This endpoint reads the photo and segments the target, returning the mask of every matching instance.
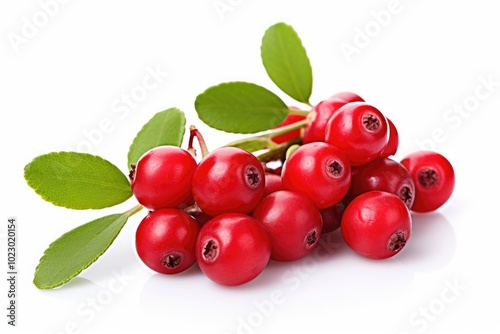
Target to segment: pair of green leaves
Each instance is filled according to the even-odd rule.
[[[289,112],[289,108],[276,94],[261,86],[246,82],[230,82],[210,87],[196,98],[195,107],[200,119],[210,126],[223,131],[235,133],[254,133],[274,128],[284,120]],[[312,91],[312,69],[305,49],[298,35],[292,27],[284,23],[277,23],[265,31],[261,46],[261,56],[263,64],[270,78],[282,91],[297,101],[310,105],[309,99]]]
[[[132,196],[131,187],[127,176],[115,165],[101,157],[89,154],[73,152],[52,152],[37,157],[25,167],[24,174],[27,183],[45,200],[55,205],[77,210],[88,209],[100,209],[120,204]],[[57,287],[65,283],[96,261],[108,248],[115,239],[130,216],[140,210],[140,205],[124,213],[105,216],[80,226],[68,232],[52,243],[41,258],[35,272],[34,284],[41,289],[49,289]],[[142,155],[151,148],[163,145],[181,146],[184,133],[186,120],[183,112],[175,107],[158,113],[144,125],[131,144],[128,154],[128,166],[137,162]]]

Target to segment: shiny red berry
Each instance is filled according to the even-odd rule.
[[[360,195],[353,200],[346,208],[343,215],[341,223],[341,230],[342,236],[347,245],[357,253],[363,256],[374,259],[383,259],[391,257],[398,253],[404,248],[410,237],[412,225],[410,213],[405,204],[395,195],[387,192],[377,191],[371,191]]]
[[[276,191],[280,190],[284,190],[284,186],[283,185],[281,176],[279,175],[274,174],[270,173],[266,173],[265,176],[265,187],[264,196],[266,196]]]
[[[380,111],[374,107],[364,102],[354,102],[343,105],[330,119],[326,128],[325,141],[337,147],[345,153],[352,166],[361,165],[367,163],[379,156],[386,146],[388,141],[389,135],[388,124],[386,119]]]
[[[350,189],[346,197],[347,202],[351,201],[360,194],[373,190],[378,190],[390,192],[398,196],[406,205],[410,209],[414,201],[415,195],[415,185],[409,171],[399,162],[386,158],[377,158],[370,163],[352,168],[352,177]]]
[[[328,233],[332,232],[336,230],[340,227],[342,216],[345,210],[346,204],[345,206],[344,201],[340,201],[340,202],[328,208],[320,210],[321,216],[322,216],[323,224],[322,233]]]
[[[386,146],[383,150],[380,155],[382,157],[387,157],[395,155],[397,151],[399,144],[399,135],[397,129],[392,121],[388,118],[386,118],[389,126],[389,137],[388,142]]]
[[[327,124],[329,120],[336,111],[346,104],[346,102],[340,99],[336,98],[330,98],[319,103],[312,109],[308,116],[308,124],[304,128],[304,132],[302,141],[304,145],[305,144],[315,142],[325,142],[325,132]]]
[[[344,92],[339,92],[331,96],[331,98],[334,98],[339,99],[345,102],[345,103],[358,102],[364,102],[364,99],[359,96],[358,94],[352,92],[346,91],[342,91]]]
[[[263,225],[254,218],[240,213],[228,213],[216,217],[207,222],[200,231],[196,244],[196,257],[200,268],[207,277],[220,284],[230,286],[241,285],[254,279],[263,271],[269,261],[271,252],[271,242]]]
[[[195,261],[195,245],[198,233],[200,228],[196,220],[186,213],[177,209],[161,209],[149,213],[141,222],[137,228],[135,245],[138,256],[148,267],[157,272],[165,274],[175,274],[183,271],[190,267]]]
[[[132,191],[139,203],[150,210],[155,210],[163,208],[183,208],[193,203],[192,191],[192,177],[197,165],[192,155],[188,152],[178,147],[172,146],[161,146],[152,149],[145,153],[132,168],[130,174]]]
[[[307,144],[301,146],[293,152],[285,162],[282,171],[282,179],[285,189],[295,191],[304,194],[312,200],[318,208],[323,209],[334,205],[340,201],[346,194],[349,188],[351,180],[351,168],[347,158],[342,151],[332,145],[322,142],[316,142]]]
[[[201,210],[210,216],[214,217],[220,214],[232,212],[249,213],[258,203],[263,197],[265,186],[265,179],[263,167],[257,158],[250,153],[242,149],[233,147],[224,147],[215,150],[202,159],[194,173],[192,183],[192,190],[194,198]]]
[[[411,209],[416,212],[425,212],[434,211],[446,203],[453,193],[455,182],[455,175],[454,170],[451,164],[445,157],[438,153],[430,151],[417,151],[406,156],[401,162],[409,171],[414,181],[416,190],[414,203]]]
[[[262,223],[269,234],[272,245],[271,259],[279,261],[290,261],[299,259],[310,253],[318,244],[322,228],[322,218],[318,208],[315,207],[314,203],[302,194],[285,190],[281,190],[273,193],[265,197],[253,212],[253,217]]]

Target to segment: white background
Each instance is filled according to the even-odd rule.
[[[497,168],[500,91],[500,59],[498,10],[493,1],[432,1],[428,0],[326,1],[201,0],[191,1],[69,1],[47,7],[52,16],[43,13],[43,2],[33,1],[3,2],[0,6],[0,79],[2,204],[1,209],[2,262],[7,262],[5,239],[7,218],[13,216],[18,219],[18,328],[6,326],[7,284],[3,278],[1,286],[2,332],[15,333],[282,333],[499,333],[498,215]],[[133,199],[114,208],[97,211],[74,211],[52,206],[33,192],[23,180],[23,167],[37,155],[60,150],[90,150],[116,164],[126,173],[126,153],[135,134],[156,112],[175,106],[185,111],[189,123],[202,128],[210,148],[221,146],[235,137],[205,128],[197,118],[193,104],[195,97],[209,86],[225,81],[246,80],[266,86],[294,105],[267,77],[260,59],[259,43],[266,28],[281,20],[294,26],[308,51],[314,73],[313,104],[343,89],[356,92],[391,118],[399,129],[401,145],[396,160],[421,147],[431,148],[447,156],[456,169],[457,184],[452,199],[435,213],[414,216],[413,235],[404,251],[387,261],[369,261],[354,254],[343,243],[338,233],[333,233],[319,254],[293,263],[271,263],[261,276],[245,286],[226,288],[209,281],[196,267],[175,277],[156,275],[141,265],[134,251],[134,234],[143,212],[131,218],[111,248],[90,268],[58,290],[40,291],[32,285],[33,272],[45,248],[63,233],[83,223],[110,213],[123,212],[134,205]],[[150,71],[160,71],[157,84],[130,107],[124,108],[123,97],[138,91]],[[341,49],[350,45],[357,52],[348,56]],[[226,11],[218,13],[213,4],[226,4]]]

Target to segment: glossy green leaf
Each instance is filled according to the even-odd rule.
[[[112,243],[123,227],[129,216],[126,214],[113,214],[92,221],[78,227],[66,233],[52,243],[45,251],[36,269],[33,282],[38,289],[51,289],[60,286],[72,279],[98,259],[108,248]]]
[[[312,90],[313,77],[310,62],[305,49],[298,35],[292,27],[284,23],[277,23],[269,28],[264,35],[261,46],[261,57],[265,68],[269,76],[276,85],[284,92],[297,101],[309,104],[309,100]]]
[[[130,146],[128,154],[128,166],[137,162],[141,156],[149,150],[157,146],[170,145],[181,147],[185,130],[186,121],[184,113],[180,110],[176,108],[171,108],[157,113],[146,123],[138,133]]]
[[[24,176],[29,186],[45,200],[55,205],[73,209],[99,209],[112,206],[121,203],[129,198],[132,194],[128,178],[114,165],[101,157],[84,153],[70,152],[52,152],[37,157],[24,168]]]
[[[278,125],[285,119],[288,114],[288,109],[285,103],[275,94],[263,87],[255,84],[244,82],[230,82],[211,87],[201,94],[197,96],[195,103],[196,110],[200,119],[211,127],[224,131],[234,133],[253,133],[270,129]]]

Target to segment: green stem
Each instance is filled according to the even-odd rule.
[[[303,127],[309,122],[307,120],[303,120],[281,127],[272,129],[261,133],[257,135],[238,140],[231,142],[225,146],[238,146],[238,147],[247,142],[251,142],[257,140],[267,141],[267,143],[265,146],[271,150],[278,146],[271,140],[272,138],[289,132]]]
[[[288,114],[291,115],[296,115],[308,117],[306,116],[309,115],[310,111],[294,109],[288,109]]]
[[[143,209],[143,206],[139,204],[137,205],[125,212],[123,214],[130,218],[130,217]]]
[[[277,144],[275,143],[270,139],[264,136],[252,136],[254,137],[245,138],[233,141],[224,145],[227,147],[238,147],[242,148],[246,146],[245,144],[250,142],[257,141],[261,144],[262,148],[262,149],[267,148],[273,148],[277,146]]]
[[[284,161],[286,157],[286,153],[289,147],[293,145],[300,144],[301,142],[301,138],[297,138],[295,139],[290,141],[279,145],[274,148],[267,151],[258,155],[257,156],[258,160],[262,162],[278,161],[279,160]]]
[[[308,122],[307,120],[303,120],[288,125],[270,130],[260,134],[261,135],[255,136],[258,137],[263,137],[270,138],[301,128],[305,126]]]

